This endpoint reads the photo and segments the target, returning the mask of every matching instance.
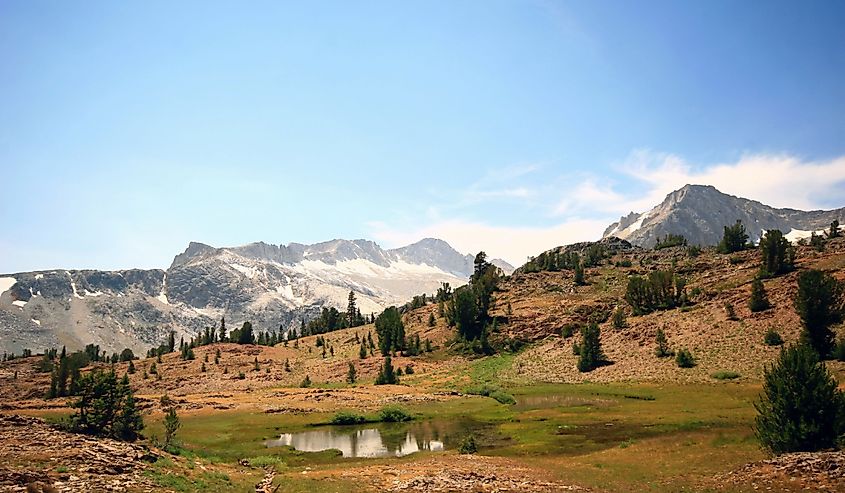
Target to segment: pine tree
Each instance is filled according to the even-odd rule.
[[[794,252],[789,242],[783,235],[781,231],[775,229],[766,231],[760,241],[759,246],[762,258],[761,273],[765,277],[778,275],[792,269],[794,260]]]
[[[260,371],[259,361],[258,360],[257,355],[254,360],[254,371]]]
[[[122,398],[123,402],[120,413],[117,415],[114,426],[115,428],[114,434],[115,438],[126,441],[135,441],[139,436],[140,431],[144,428],[143,419],[137,407],[135,399],[131,389],[128,377],[125,374],[118,387],[117,391]]]
[[[288,358],[286,358],[284,365],[284,371],[286,372],[290,372],[291,370],[291,369]]]
[[[170,353],[174,352],[175,348],[175,333],[174,331],[170,331],[168,337],[168,351],[166,352]]]
[[[390,355],[386,355],[382,366],[379,371],[379,372],[375,381],[375,385],[393,384],[399,384],[398,379],[395,373]]]
[[[697,365],[692,354],[688,349],[683,348],[678,351],[676,358],[676,363],[678,367],[685,368],[691,368]]]
[[[251,323],[247,320],[243,325],[239,332],[239,336],[237,342],[240,344],[253,344],[255,342]]]
[[[364,344],[365,343],[361,343],[359,351],[359,358],[362,359],[366,359],[367,355],[367,350]]]
[[[840,224],[838,220],[834,220],[831,224],[829,230],[825,234],[828,239],[836,238],[841,236],[842,234],[840,230]]]
[[[176,412],[176,405],[166,394],[162,396],[160,403],[163,409],[165,409],[164,424],[164,428],[165,432],[163,448],[166,450],[170,449],[174,442],[176,433],[181,426],[180,421]]]
[[[656,348],[655,353],[657,357],[662,358],[672,356],[672,351],[670,350],[668,342],[665,334],[662,328],[658,328],[656,336]]]
[[[430,313],[428,321],[428,326],[430,327],[434,327],[436,324],[436,320],[434,314],[435,313]]]
[[[356,368],[352,362],[348,362],[348,370],[346,379],[347,383],[352,384],[356,383],[357,373]]]
[[[845,312],[845,283],[840,282],[830,274],[817,270],[809,270],[800,273],[798,277],[798,290],[794,300],[795,308],[803,324],[801,340],[816,350],[822,360],[827,358],[833,349],[834,333],[829,327],[840,320]]]
[[[755,433],[763,446],[776,454],[791,452],[820,450],[835,447],[837,438],[845,432],[845,396],[838,390],[836,381],[812,349],[802,344],[782,349],[777,362],[765,370],[763,393],[759,402],[754,404],[758,414],[755,421]]]
[[[582,327],[582,342],[580,346],[578,365],[579,372],[587,372],[593,370],[605,361],[605,357],[602,351],[600,337],[600,329],[597,323],[592,323]]]
[[[749,238],[745,228],[739,219],[733,226],[725,226],[723,237],[717,248],[719,253],[727,254],[737,252],[745,249]]]
[[[358,326],[358,310],[356,304],[356,299],[354,291],[350,290],[348,297],[348,303],[346,316],[348,327],[353,327]]]
[[[582,264],[580,263],[575,265],[574,276],[574,280],[575,284],[580,286],[585,284],[584,271]]]
[[[136,373],[136,369],[132,360],[130,360],[129,363],[127,371],[127,373],[132,374]]]
[[[764,285],[761,279],[755,278],[752,283],[751,297],[750,297],[748,305],[751,312],[760,312],[769,309],[771,306],[768,300]]]

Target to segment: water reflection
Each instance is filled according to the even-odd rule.
[[[446,449],[445,441],[428,427],[403,427],[398,429],[380,428],[337,427],[294,433],[284,433],[276,440],[270,440],[266,442],[267,447],[290,446],[299,451],[314,452],[335,449],[339,450],[344,457],[376,457],[403,456],[421,451],[442,451]]]

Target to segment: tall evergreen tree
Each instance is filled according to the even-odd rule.
[[[767,230],[761,239],[759,246],[762,258],[761,273],[765,276],[774,276],[788,271],[792,269],[794,260],[794,251],[788,241],[779,229]]]
[[[829,357],[834,347],[834,334],[830,327],[835,323],[841,320],[845,310],[845,285],[830,274],[817,270],[807,270],[798,275],[798,289],[794,302],[795,308],[803,324],[801,340],[816,350],[822,360]]]
[[[383,355],[387,355],[394,351],[402,351],[405,347],[405,329],[399,311],[394,305],[386,309],[377,318],[375,322],[375,326],[379,341],[379,349]]]
[[[354,291],[350,289],[348,299],[347,314],[346,312],[347,323],[348,327],[354,327],[358,326],[358,310],[356,304],[356,299]]]
[[[254,344],[254,337],[251,323],[247,320],[240,329],[238,338],[237,342],[240,344]]]
[[[227,331],[225,323],[225,317],[221,317],[220,325],[219,330],[219,341],[222,342],[226,342],[227,340]]]
[[[587,372],[593,370],[606,360],[601,347],[600,334],[600,329],[597,323],[592,323],[582,327],[582,341],[579,352],[578,369],[581,372]]]

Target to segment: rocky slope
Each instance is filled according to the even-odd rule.
[[[667,195],[663,202],[649,211],[642,213],[632,212],[611,225],[605,230],[603,237],[613,236],[625,239],[638,246],[653,247],[658,239],[669,233],[683,235],[691,244],[706,245],[716,245],[721,239],[724,226],[734,224],[738,219],[745,225],[752,240],[758,240],[763,230],[779,229],[792,241],[809,236],[812,231],[819,231],[828,228],[831,222],[836,219],[845,224],[845,208],[826,211],[803,211],[792,209],[777,209],[755,201],[722,193],[712,186],[687,185]]]
[[[336,240],[310,245],[297,244],[273,245],[260,242],[236,247],[220,248],[192,242],[184,252],[176,256],[168,269],[107,271],[87,270],[54,270],[0,275],[0,350],[18,353],[24,348],[38,350],[65,345],[74,349],[94,342],[110,352],[128,347],[138,353],[160,343],[171,329],[188,338],[206,326],[217,324],[225,315],[233,326],[249,319],[261,330],[285,330],[301,318],[310,318],[325,305],[345,309],[349,290],[356,292],[359,307],[363,313],[379,312],[388,305],[403,303],[418,293],[433,293],[442,281],[456,286],[465,283],[473,269],[473,255],[461,255],[442,240],[425,239],[405,247],[387,250],[368,240]],[[514,269],[503,261],[496,261],[507,273]]]

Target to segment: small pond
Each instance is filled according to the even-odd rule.
[[[399,457],[422,451],[438,452],[457,447],[462,439],[468,434],[480,431],[483,425],[471,420],[435,420],[417,422],[384,424],[386,423],[343,426],[321,426],[315,429],[291,433],[282,433],[279,438],[265,442],[267,447],[289,446],[299,451],[315,452],[333,449],[339,450],[344,457],[372,458],[381,457]]]

